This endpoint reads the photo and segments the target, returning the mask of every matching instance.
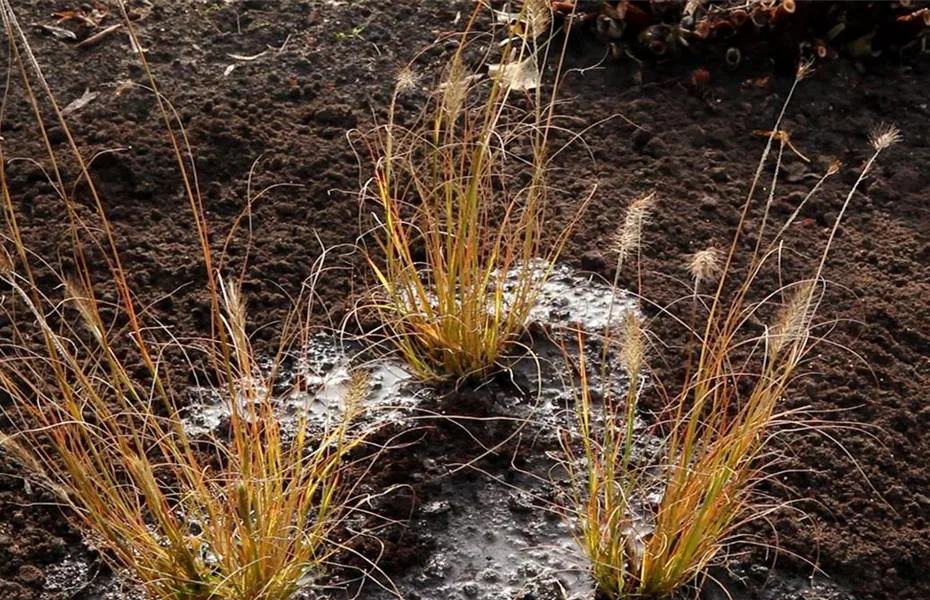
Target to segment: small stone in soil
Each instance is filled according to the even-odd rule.
[[[443,514],[451,510],[451,504],[446,501],[436,501],[423,506],[420,511],[425,515],[430,516],[435,516]]]

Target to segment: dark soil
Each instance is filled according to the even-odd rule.
[[[799,87],[786,119],[794,143],[813,160],[810,166],[789,153],[772,213],[784,220],[831,158],[840,158],[845,167],[807,207],[789,233],[782,275],[787,282],[809,275],[848,190],[869,153],[867,133],[884,120],[902,127],[904,141],[886,153],[854,199],[824,276],[830,281],[821,316],[836,323],[788,402],[812,406],[824,420],[855,424],[832,432],[839,445],[819,434],[795,434],[785,441],[790,471],[778,480],[794,491],[772,490],[804,512],[777,514],[762,535],[783,549],[775,568],[799,579],[812,569],[792,554],[814,562],[862,599],[922,599],[930,596],[930,467],[930,406],[930,204],[930,118],[927,57],[840,58],[822,64]],[[359,169],[345,132],[373,125],[372,115],[383,115],[395,70],[440,35],[457,29],[456,14],[466,17],[472,4],[464,0],[320,2],[234,0],[215,3],[184,1],[161,3],[136,25],[163,94],[176,105],[193,147],[213,243],[219,252],[235,220],[246,208],[250,168],[252,196],[269,185],[287,183],[264,194],[252,204],[251,249],[245,287],[254,321],[270,325],[283,318],[322,247],[335,248],[332,267],[316,290],[337,316],[345,311],[366,281],[359,253],[351,250],[358,234]],[[618,113],[624,115],[591,128],[584,141],[562,154],[552,182],[579,197],[598,184],[592,205],[564,257],[575,266],[612,278],[609,241],[631,199],[655,189],[660,204],[647,230],[642,293],[662,307],[687,293],[686,256],[711,244],[727,245],[765,140],[752,132],[771,128],[794,76],[762,52],[747,57],[737,71],[724,69],[722,59],[603,63],[604,46],[578,40],[570,49],[564,111],[582,128]],[[82,51],[31,26],[54,23],[50,13],[75,8],[65,0],[31,0],[16,8],[55,95],[63,106],[90,90],[101,94],[70,117],[70,126],[85,157],[116,149],[95,159],[92,170],[117,237],[132,286],[155,317],[187,337],[210,327],[202,259],[173,156],[149,92],[119,86],[122,81],[145,82],[124,31]],[[0,454],[0,599],[81,598],[64,592],[43,594],[45,573],[76,548],[79,538],[47,496],[24,487],[21,468]],[[68,251],[62,203],[36,164],[14,158],[46,159],[15,72],[1,128],[11,190],[31,249],[51,261]],[[429,548],[408,539],[392,545],[405,553],[387,557],[386,572],[400,578]],[[385,484],[408,482],[419,458],[384,467]],[[234,231],[225,260],[237,267],[245,258],[248,230]],[[674,347],[682,332],[658,318],[653,329]],[[659,374],[673,372],[678,355],[653,352]],[[420,498],[393,506],[394,519],[417,510]],[[710,72],[710,82],[695,90],[690,78],[699,66]],[[442,44],[423,59],[431,67],[452,48]],[[748,577],[753,589],[764,589],[766,568]],[[67,151],[61,129],[49,132],[56,151]],[[255,332],[260,344],[275,339],[274,326]],[[230,58],[256,54],[274,48],[253,61]],[[774,273],[760,285],[778,287]],[[74,167],[66,167],[66,182],[74,182]],[[427,497],[437,483],[417,488]]]

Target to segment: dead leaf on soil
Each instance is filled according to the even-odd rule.
[[[70,30],[59,27],[42,24],[38,26],[45,31],[52,34],[55,37],[59,39],[70,40],[76,40],[77,38],[76,34]]]
[[[66,116],[75,112],[81,109],[99,96],[100,92],[92,92],[88,89],[86,89],[82,96],[68,104],[62,111],[62,115]]]
[[[93,27],[97,27],[98,23],[84,14],[82,11],[76,10],[68,10],[66,11],[53,12],[52,15],[58,19],[58,23],[61,24],[71,21],[78,21],[79,23]]]
[[[79,18],[84,19],[83,14],[78,11],[72,10],[67,10],[63,11],[58,11],[50,13],[55,17],[62,21]]]
[[[227,56],[233,59],[243,61],[252,61],[262,57],[263,56],[268,53],[268,49],[257,54],[251,56],[234,54],[227,53]]]
[[[123,24],[117,23],[106,28],[76,44],[75,47],[82,49],[94,46],[110,35],[115,31],[121,28]]]
[[[771,82],[771,76],[769,75],[762,76],[744,80],[743,85],[746,87],[753,87],[761,89],[769,86]]]
[[[516,21],[520,16],[520,12],[504,11],[500,11],[494,10],[493,12],[496,18],[495,17],[496,22],[504,24],[510,23]]]
[[[132,80],[118,80],[116,88],[114,92],[114,97],[118,98],[124,93],[129,90],[133,88],[135,84]]]
[[[541,82],[541,76],[537,62],[533,56],[531,56],[521,62],[513,63],[490,65],[488,73],[492,78],[500,76],[502,83],[506,86],[515,91],[525,91],[537,88]]]

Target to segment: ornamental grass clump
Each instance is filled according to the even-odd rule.
[[[468,62],[481,38],[472,29],[482,7],[476,8],[435,92],[430,94],[425,111],[411,124],[405,126],[399,99],[417,83],[411,67],[402,71],[393,93],[387,123],[363,139],[372,159],[374,175],[362,189],[362,200],[376,206],[367,258],[377,284],[371,307],[382,324],[382,331],[421,380],[481,378],[500,366],[525,329],[533,305],[565,243],[577,216],[555,230],[548,220],[550,188],[547,179],[559,68],[553,92],[546,97],[541,88],[541,66],[547,63],[551,51],[550,10],[546,2],[535,0],[523,3],[521,13],[503,16],[511,22],[497,65],[471,67]]]
[[[609,598],[666,597],[701,579],[712,566],[721,564],[732,546],[741,540],[741,527],[785,506],[760,495],[759,485],[778,472],[778,455],[772,441],[785,423],[797,422],[798,414],[781,406],[809,354],[819,341],[817,313],[824,290],[823,271],[836,234],[858,187],[882,152],[900,139],[896,128],[881,126],[870,137],[873,152],[846,198],[820,254],[819,262],[808,278],[770,290],[760,290],[759,274],[784,248],[784,235],[812,194],[839,168],[833,163],[774,236],[768,231],[782,153],[789,143],[778,118],[755,175],[729,249],[708,248],[691,255],[688,266],[692,277],[690,339],[683,357],[685,377],[679,386],[656,380],[646,387],[646,327],[637,315],[624,314],[619,326],[606,332],[600,381],[609,381],[611,369],[622,368],[630,385],[625,395],[616,399],[607,384],[595,395],[579,338],[576,390],[577,431],[563,436],[578,543],[588,558],[599,590]],[[647,430],[660,442],[658,453],[638,450],[634,426],[640,395],[648,390],[665,401],[664,415]],[[775,172],[763,206],[758,207],[763,225],[751,243],[742,240],[763,167],[777,141]],[[641,231],[621,231],[617,240],[633,240],[638,247]],[[620,244],[618,268],[632,249]],[[736,260],[739,249],[753,248],[749,256]],[[795,87],[810,67],[804,64],[799,70]],[[641,218],[627,219],[624,227],[635,227]],[[619,365],[609,364],[612,355],[619,355]],[[630,211],[642,211],[641,200]],[[763,322],[761,332],[753,324]]]
[[[0,409],[10,426],[0,437],[0,448],[22,462],[34,480],[57,496],[67,515],[112,566],[142,588],[147,597],[164,600],[285,600],[314,583],[346,541],[345,520],[352,512],[356,477],[365,469],[347,459],[364,438],[349,428],[369,387],[364,372],[355,373],[344,398],[345,412],[311,435],[306,413],[298,415],[294,429],[285,431],[275,414],[274,390],[283,357],[307,342],[312,291],[299,298],[294,312],[282,327],[282,345],[271,368],[260,368],[248,334],[246,303],[238,282],[223,278],[215,269],[200,193],[181,148],[187,141],[159,93],[154,94],[173,145],[192,212],[192,230],[200,239],[212,317],[212,331],[192,343],[181,343],[172,330],[146,319],[117,250],[118,244],[90,172],[7,0],[1,1],[0,12],[10,40],[11,74],[18,70],[48,155],[44,166],[61,201],[61,218],[68,224],[67,273],[32,252],[18,220],[24,208],[11,191],[0,137],[0,189],[5,226],[0,241],[0,283],[6,290],[2,307],[10,335],[0,343]],[[209,380],[229,412],[228,427],[214,437],[191,439],[179,412],[186,403],[188,377]],[[88,195],[90,212],[71,195],[42,117],[47,111],[56,117]],[[289,392],[315,391],[299,380]],[[141,53],[152,88],[157,89]],[[175,386],[170,374],[183,375]]]

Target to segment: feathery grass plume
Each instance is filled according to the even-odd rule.
[[[869,138],[870,143],[877,152],[879,152],[899,142],[901,138],[900,130],[892,124],[882,123],[871,132]]]
[[[416,87],[418,82],[419,78],[415,71],[408,66],[401,69],[396,76],[396,89],[399,93],[403,93]]]
[[[805,336],[810,329],[812,313],[812,300],[815,290],[815,281],[802,282],[792,291],[790,299],[778,312],[774,324],[767,332],[767,358],[771,363],[779,358],[784,348],[794,346]]]
[[[761,290],[762,301],[752,302],[750,297],[760,293],[758,277],[768,258],[783,244],[784,227],[766,250],[754,243],[744,269],[733,268],[736,249],[746,247],[741,238],[758,183],[776,135],[771,134],[750,187],[727,254],[707,249],[692,256],[690,266],[696,285],[716,280],[716,290],[705,307],[707,315],[699,318],[696,311],[688,328],[694,345],[689,344],[680,392],[658,381],[652,389],[665,401],[664,417],[654,428],[663,431],[660,457],[631,460],[639,381],[635,376],[644,366],[633,351],[633,361],[621,351],[620,362],[638,366],[626,399],[614,400],[608,382],[610,353],[604,351],[601,368],[601,402],[595,401],[583,356],[584,337],[578,332],[580,360],[579,381],[573,382],[578,416],[577,445],[568,434],[562,436],[579,545],[588,557],[599,590],[611,599],[668,597],[705,575],[708,567],[722,562],[746,522],[762,519],[779,507],[761,501],[756,489],[778,465],[770,443],[778,424],[794,416],[779,406],[818,339],[812,334],[823,288],[823,270],[837,231],[857,189],[881,153],[900,139],[897,129],[884,125],[869,136],[874,151],[849,192],[820,255],[820,262],[810,277],[790,286],[790,295],[761,336],[749,327],[782,290]],[[839,170],[834,162],[814,188]],[[790,93],[772,132],[776,132],[790,100]],[[795,85],[810,67],[801,66]],[[645,497],[659,498],[655,503],[641,501]]]
[[[800,61],[796,70],[796,76],[798,80],[802,80],[810,76],[815,70],[813,65],[815,61],[812,59],[809,59]]]
[[[32,253],[18,223],[21,210],[8,185],[2,139],[0,143],[0,190],[5,226],[3,239],[16,256],[0,251],[0,278],[16,295],[0,306],[10,323],[11,337],[0,344],[0,390],[10,401],[1,409],[15,431],[0,437],[0,443],[58,495],[75,525],[93,537],[107,562],[142,586],[147,597],[158,600],[287,600],[321,573],[344,542],[334,537],[352,511],[355,485],[347,455],[365,439],[349,428],[368,384],[364,373],[354,373],[343,416],[328,423],[318,435],[310,433],[306,414],[298,415],[294,432],[284,432],[274,413],[273,390],[281,360],[307,332],[312,289],[296,300],[299,307],[283,325],[281,346],[270,374],[260,373],[247,331],[246,305],[237,282],[227,281],[213,271],[208,233],[196,181],[184,165],[194,162],[184,155],[170,107],[156,90],[155,96],[176,153],[209,281],[207,291],[214,309],[214,329],[196,345],[182,345],[168,329],[144,323],[117,253],[117,244],[93,180],[8,0],[0,0],[0,12],[10,40],[12,73],[19,72],[43,141],[48,140],[43,99],[60,125],[98,214],[93,227],[75,217],[77,202],[62,192],[62,205],[71,233],[71,250],[76,273],[68,278],[48,263],[40,264],[60,285],[50,286],[34,274],[42,258]],[[186,356],[204,354],[209,365],[207,375],[233,415],[225,439],[198,440],[196,447],[179,418],[188,390],[170,385],[164,358],[171,348]],[[53,147],[46,142],[48,170],[59,191],[67,190]],[[102,255],[93,273],[83,251],[88,239]],[[116,290],[115,301],[106,305],[107,320],[98,297],[100,286]],[[306,382],[296,381],[292,392],[313,393]],[[143,53],[139,55],[151,87],[157,90]],[[125,25],[133,37],[132,23],[124,13]]]
[[[650,192],[634,200],[628,207],[621,225],[614,235],[612,242],[612,249],[616,254],[616,262],[615,273],[612,285],[612,289],[616,291],[619,284],[620,275],[628,257],[634,253],[636,257],[637,286],[641,291],[642,285],[641,264],[642,236],[643,228],[648,222],[655,203],[656,192]],[[609,305],[605,337],[609,337],[613,321],[613,315],[617,294],[613,294]],[[606,360],[609,344],[604,344],[602,360]]]
[[[620,359],[629,379],[638,379],[644,366],[646,353],[644,328],[640,315],[635,311],[626,311],[621,322],[620,335],[621,344],[620,351]]]
[[[465,56],[471,54],[474,23],[483,8],[478,4],[436,90],[420,118],[408,128],[398,124],[397,90],[392,98],[387,123],[362,139],[370,155],[375,176],[361,190],[361,198],[379,206],[365,252],[377,286],[369,309],[381,319],[383,333],[422,380],[482,377],[497,367],[525,329],[529,313],[578,216],[555,233],[547,223],[550,188],[546,180],[555,98],[545,98],[533,76],[535,65],[545,64],[552,49],[545,35],[511,35],[503,45],[500,64],[488,67],[489,77],[476,77],[485,67],[465,65]],[[541,9],[538,2],[527,2],[515,20],[538,27],[542,21],[527,12]],[[517,90],[532,90],[532,109],[517,108],[511,96]]]
[[[530,39],[535,39],[548,33],[552,22],[552,9],[549,0],[525,0],[524,5],[523,20],[526,26],[526,37]]]
[[[506,10],[494,11],[497,23],[506,23],[508,27],[508,33],[512,36],[520,38],[534,43],[537,38],[550,33],[553,10],[548,0],[524,0],[520,12],[513,12]],[[501,43],[506,44],[507,40]]]
[[[656,195],[654,191],[635,199],[627,209],[623,222],[614,235],[613,242],[613,249],[618,258],[618,265],[622,267],[628,257],[634,253],[640,253],[643,227],[647,224],[654,206]]]
[[[450,118],[455,118],[461,114],[471,83],[475,78],[467,72],[462,63],[462,58],[460,54],[456,54],[449,64],[444,78],[439,87],[441,94],[441,102],[442,112]],[[391,119],[394,116],[392,107]]]
[[[83,287],[83,283],[70,279],[65,281],[64,287],[66,300],[76,308],[86,329],[90,331],[97,342],[101,342],[106,334],[104,325],[100,316],[99,308],[89,292]]]
[[[721,265],[722,257],[720,251],[714,247],[710,247],[699,251],[691,255],[688,265],[688,269],[694,282],[696,288],[703,283],[711,283],[716,281],[722,273]]]

